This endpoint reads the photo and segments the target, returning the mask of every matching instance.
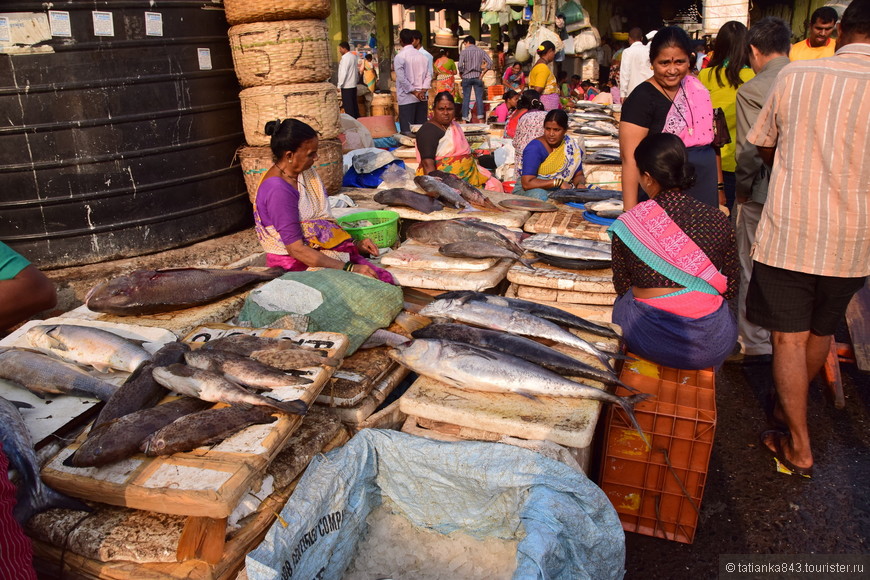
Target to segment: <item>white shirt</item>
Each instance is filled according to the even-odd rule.
[[[619,84],[620,98],[624,102],[634,88],[652,76],[652,72],[649,57],[649,44],[643,45],[640,41],[636,41],[622,52],[620,68],[620,80]]]
[[[339,63],[337,84],[339,88],[348,89],[357,87],[359,75],[358,66],[358,58],[354,53],[349,51],[342,56]]]
[[[431,54],[422,46],[417,50],[426,57],[430,71],[434,69],[434,58],[432,54]]]

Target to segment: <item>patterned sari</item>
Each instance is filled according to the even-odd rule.
[[[446,91],[454,95],[455,91],[455,75],[457,72],[455,62],[451,59],[445,56],[437,59],[434,63],[434,68],[437,74],[434,85],[437,92]]]
[[[459,124],[454,121],[438,143],[435,156],[436,169],[456,175],[476,187],[483,187],[488,190],[502,192],[503,188],[500,182],[486,169],[478,166],[472,154],[470,146]],[[422,164],[417,169],[416,175],[424,175]],[[419,164],[421,160],[418,148],[415,155]]]
[[[713,140],[713,111],[709,92],[697,78],[692,75],[686,75],[683,80],[666,118],[663,132],[670,133],[678,136],[687,147],[709,146]]]
[[[539,167],[538,174],[539,179],[549,180],[560,178],[566,181],[572,180],[577,171],[582,166],[582,150],[576,141],[570,136],[566,135],[560,145],[551,152]]]

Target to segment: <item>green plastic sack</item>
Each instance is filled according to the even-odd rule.
[[[403,293],[400,287],[389,284],[361,275],[334,269],[322,269],[313,271],[289,272],[252,291],[247,298],[238,317],[240,323],[250,323],[255,327],[265,327],[288,314],[302,314],[309,318],[308,332],[324,331],[341,333],[348,336],[349,344],[347,355],[352,354],[376,329],[388,327],[403,307]]]

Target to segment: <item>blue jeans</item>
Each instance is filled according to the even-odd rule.
[[[462,114],[463,119],[467,118],[469,111],[470,101],[472,88],[474,88],[477,116],[483,119],[484,111],[484,82],[479,78],[470,78],[466,79],[462,79],[461,83],[463,95]]]

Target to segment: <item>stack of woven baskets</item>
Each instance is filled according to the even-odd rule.
[[[226,18],[231,27],[228,32],[236,74],[243,89],[240,94],[243,128],[247,145],[238,150],[249,195],[252,201],[262,175],[273,163],[269,137],[264,132],[265,123],[275,119],[296,118],[309,124],[320,133],[320,144],[315,167],[330,194],[339,192],[342,180],[342,147],[340,142],[339,103],[335,85],[326,82],[330,75],[330,47],[325,19],[330,13],[330,0],[224,0]]]

